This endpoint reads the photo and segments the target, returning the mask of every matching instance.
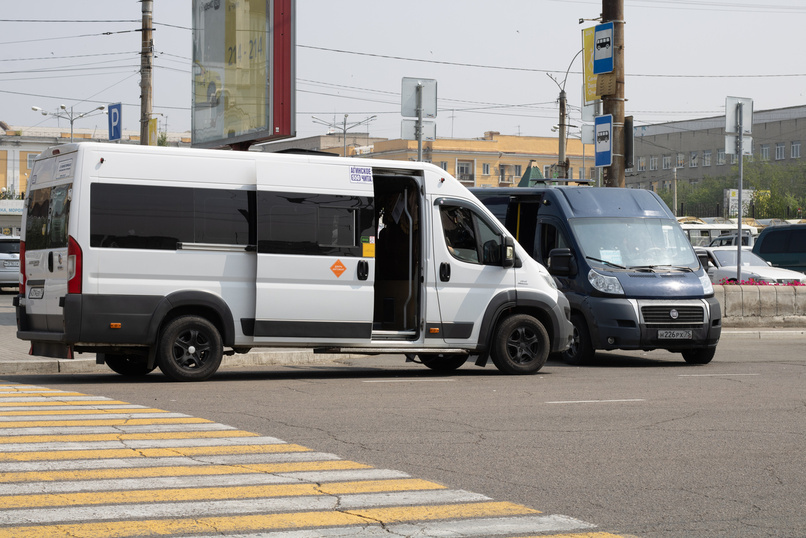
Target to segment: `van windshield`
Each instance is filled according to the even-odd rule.
[[[700,265],[687,238],[676,222],[668,219],[642,218],[596,218],[577,218],[568,220],[584,256],[591,262],[609,266],[616,265],[628,268],[641,267],[667,266],[686,267],[693,270]]]

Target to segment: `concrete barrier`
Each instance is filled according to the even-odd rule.
[[[796,286],[714,285],[714,292],[722,310],[724,326],[741,327],[806,327],[806,286]]]

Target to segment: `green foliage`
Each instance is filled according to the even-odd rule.
[[[756,160],[752,162],[745,161],[743,171],[743,188],[755,190],[756,194],[752,201],[755,218],[798,218],[797,208],[806,209],[806,162],[800,161],[783,164]],[[720,214],[724,217],[724,190],[738,188],[738,167],[734,166],[729,177],[707,177],[696,184],[680,181],[677,190],[678,210],[682,203],[687,214],[695,216],[715,216],[717,207],[721,208]],[[671,188],[658,193],[667,205],[672,208],[674,195]],[[692,211],[687,208],[697,208]]]

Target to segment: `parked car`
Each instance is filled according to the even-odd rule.
[[[741,281],[750,280],[772,284],[790,285],[796,283],[806,285],[806,274],[772,266],[748,249],[743,247],[741,255]],[[706,271],[712,283],[717,284],[735,282],[737,278],[737,250],[735,246],[726,246],[722,247],[699,247],[698,251],[707,253],[707,264]]]
[[[791,225],[773,226],[764,229],[757,238],[753,247],[753,252],[774,266],[802,272],[806,272],[806,224],[795,224]]]
[[[724,234],[712,239],[708,246],[712,247],[727,246],[735,246],[737,242],[737,233],[731,234]],[[742,246],[747,246],[752,247],[755,239],[751,233],[747,232],[742,234]]]
[[[13,236],[0,236],[0,287],[17,287],[19,282],[19,268],[20,238]]]

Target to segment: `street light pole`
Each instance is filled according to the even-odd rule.
[[[361,125],[367,124],[377,118],[376,114],[361,121],[348,124],[347,121],[348,114],[344,114],[344,118],[340,126],[338,122],[328,122],[319,118],[312,116],[312,122],[325,125],[334,129],[340,128],[342,130],[343,138],[343,156],[346,157],[346,149],[347,145],[346,140],[346,135],[348,130]]]
[[[99,106],[92,110],[77,114],[75,114],[72,106],[68,109],[63,103],[59,108],[64,112],[48,112],[37,106],[32,106],[32,110],[41,112],[42,116],[53,116],[59,118],[68,120],[70,124],[70,142],[73,142],[74,136],[74,129],[73,125],[75,120],[92,115],[97,111],[103,111],[106,107],[103,105]]]

